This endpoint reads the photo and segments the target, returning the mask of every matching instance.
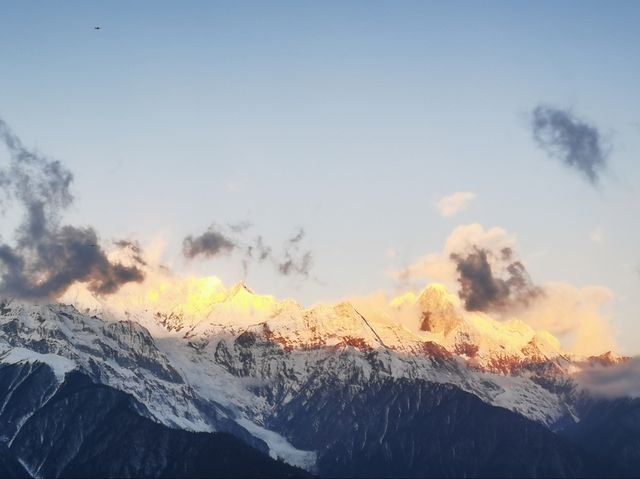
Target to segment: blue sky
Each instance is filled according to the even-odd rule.
[[[183,236],[203,231],[208,225],[252,221],[255,231],[277,245],[303,226],[315,259],[312,279],[282,278],[267,267],[253,266],[247,282],[257,290],[313,302],[397,286],[387,274],[441,248],[455,226],[477,222],[487,227],[501,226],[518,238],[518,250],[535,282],[564,281],[580,286],[604,285],[617,295],[610,307],[623,349],[638,353],[640,230],[637,217],[640,200],[640,35],[638,2],[177,2],[3,2],[0,18],[0,114],[25,143],[61,160],[74,172],[76,201],[68,216],[70,222],[95,225],[104,238],[135,237],[144,242],[160,236],[168,242],[167,256],[179,270],[216,274],[230,284],[242,278],[238,257],[189,264],[178,256]],[[528,114],[540,102],[570,109],[599,128],[611,144],[610,165],[598,188],[544,154],[532,141]],[[433,203],[457,190],[477,194],[469,209],[451,218],[442,218]],[[600,243],[589,237],[599,230]]]

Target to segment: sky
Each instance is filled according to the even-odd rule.
[[[65,214],[67,223],[94,226],[104,241],[126,238],[148,245],[164,244],[164,261],[177,271],[217,275],[229,284],[245,279],[254,290],[311,304],[379,290],[397,291],[426,284],[430,278],[402,281],[397,275],[430,254],[440,254],[458,226],[475,224],[505,230],[534,283],[562,282],[581,287],[606,287],[613,295],[604,305],[623,353],[640,353],[640,225],[637,218],[640,201],[640,39],[638,2],[308,2],[3,2],[0,17],[0,116],[25,145],[62,162],[75,175],[71,188],[75,200]],[[253,262],[245,273],[239,253],[186,259],[182,253],[184,237],[200,235],[212,225],[231,235],[229,225],[252,224],[241,236],[246,243],[260,234],[282,260],[297,233],[304,231],[299,251],[311,251],[313,262],[308,274],[283,274],[266,263]],[[534,140],[531,114],[541,104],[597,129],[606,163],[595,183],[575,168],[565,165]],[[0,219],[0,234],[6,239],[14,228],[11,211]]]

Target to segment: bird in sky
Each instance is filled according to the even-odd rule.
[[[95,25],[94,30],[99,30],[102,28],[100,26],[96,26]]]

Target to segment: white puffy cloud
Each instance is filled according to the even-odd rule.
[[[607,351],[615,350],[616,346],[610,318],[603,312],[603,308],[614,299],[614,293],[606,287],[598,286],[592,286],[580,288],[567,283],[551,282],[543,285],[541,294],[525,308],[517,312],[519,318],[537,329],[545,330],[562,339],[563,344],[569,352],[582,356],[602,354]]]
[[[453,287],[457,284],[457,276],[456,265],[450,258],[451,254],[466,254],[472,251],[474,247],[491,251],[501,251],[506,248],[515,249],[516,239],[504,229],[499,227],[486,229],[478,223],[468,225],[461,225],[455,228],[448,238],[442,253],[432,253],[421,258],[403,270],[393,273],[393,277],[404,280],[430,280],[447,284],[448,286]]]
[[[471,192],[455,192],[453,194],[443,197],[436,202],[436,206],[440,212],[442,216],[446,218],[451,217],[468,208],[471,203],[476,197],[475,193]]]
[[[475,247],[492,251],[500,251],[506,248],[515,248],[516,242],[515,237],[509,234],[505,229],[498,227],[494,227],[487,229],[477,223],[467,225],[462,225],[457,227],[448,238],[445,247],[445,254],[448,256],[453,253],[461,254],[470,252]]]

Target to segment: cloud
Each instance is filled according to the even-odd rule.
[[[253,259],[255,251],[255,257],[260,261],[264,261],[272,256],[272,248],[265,243],[263,237],[259,234],[254,240],[253,244],[247,247],[247,256]]]
[[[476,197],[475,193],[471,192],[457,192],[442,198],[437,201],[436,206],[443,217],[448,218],[453,216],[467,209],[471,203]]]
[[[578,118],[570,111],[539,104],[533,111],[531,124],[534,141],[551,157],[560,160],[567,166],[581,173],[591,184],[597,184],[603,171],[607,169],[609,151],[603,144],[603,138],[599,130],[594,126]]]
[[[474,248],[485,249],[491,251],[500,251],[506,248],[515,249],[515,238],[502,228],[496,227],[485,229],[482,225],[476,223],[468,225],[463,225],[456,227],[447,239],[443,253],[431,253],[421,258],[413,264],[403,270],[393,273],[394,277],[409,280],[422,280],[426,279],[447,284],[452,287],[457,283],[458,275],[456,264],[451,258],[451,254],[463,255],[473,252]]]
[[[248,240],[242,236],[253,226],[248,221],[229,226],[229,232],[225,232],[213,225],[205,232],[197,236],[189,235],[183,239],[183,255],[190,259],[200,256],[210,258],[224,254],[228,254],[236,250],[241,251],[243,274],[246,279],[251,262],[261,263],[268,261],[273,265],[276,272],[284,276],[298,275],[303,276],[309,276],[313,263],[313,253],[309,250],[304,250],[301,246],[306,235],[305,230],[301,228],[285,241],[281,254],[275,253],[273,247],[266,243],[261,234],[252,239]]]
[[[395,277],[402,281],[421,279],[427,279],[447,284],[452,287],[459,285],[459,296],[468,311],[492,311],[503,310],[526,303],[542,292],[532,283],[523,263],[517,259],[515,251],[515,239],[503,229],[497,227],[486,229],[481,224],[471,224],[457,227],[448,238],[442,254],[429,254],[404,270],[395,273]]]
[[[308,277],[313,264],[313,253],[309,250],[302,250],[301,245],[306,235],[305,230],[301,228],[285,241],[281,254],[276,254],[273,248],[265,243],[263,237],[259,236],[253,240],[254,241],[245,248],[245,256],[243,260],[243,267],[246,273],[249,261],[255,259],[261,262],[268,260],[274,265],[277,272],[284,276],[298,275]]]
[[[86,282],[73,284],[60,298],[61,302],[70,303],[82,308],[100,309],[109,317],[121,318],[133,311],[158,310],[181,308],[187,313],[197,312],[211,304],[225,291],[221,281],[213,276],[199,277],[178,274],[165,263],[165,236],[155,238],[140,249],[141,259],[145,264],[139,267],[144,271],[144,281],[128,283],[109,296],[97,296],[87,288]],[[109,257],[124,263],[133,263],[137,261],[131,257],[136,254],[128,243],[138,245],[134,242],[123,241],[122,246],[110,252]]]
[[[142,266],[146,266],[147,264],[146,260],[143,257],[143,253],[142,249],[140,245],[137,241],[125,240],[117,240],[113,242],[115,246],[121,249],[129,251],[132,260]]]
[[[450,257],[456,265],[460,287],[459,296],[464,303],[466,309],[470,311],[481,311],[502,310],[520,303],[526,303],[541,293],[540,289],[533,285],[524,265],[518,260],[513,259],[513,250],[507,246],[498,252],[485,249],[481,249],[474,245],[473,251],[463,254],[452,253]],[[493,266],[489,261],[493,258]]]
[[[203,256],[209,258],[231,252],[237,245],[222,233],[216,230],[212,225],[207,231],[195,237],[191,235],[184,238],[183,243],[183,252],[184,256],[191,259],[197,256]]]
[[[580,386],[595,395],[612,399],[623,397],[640,398],[640,357],[636,356],[623,363],[609,366],[595,365],[588,367],[577,373],[574,377]]]
[[[230,224],[228,225],[230,229],[233,233],[242,233],[244,232],[253,226],[252,223],[246,220],[244,220],[237,223]]]
[[[421,258],[414,263],[399,271],[395,271],[391,273],[391,277],[403,283],[415,281],[429,280],[449,284],[455,283],[456,272],[454,263],[447,257],[443,255],[434,253],[425,256]]]
[[[9,166],[0,169],[0,188],[7,204],[16,204],[23,208],[23,218],[15,232],[13,245],[0,243],[0,294],[32,299],[51,299],[59,296],[72,284],[79,281],[88,283],[89,290],[100,295],[111,294],[125,283],[143,281],[143,272],[135,266],[110,261],[100,245],[97,233],[90,227],[77,227],[60,224],[62,212],[74,201],[69,189],[74,176],[58,161],[52,160],[36,152],[26,149],[4,121],[0,118],[0,139],[9,153]]]
[[[303,240],[306,234],[305,230],[301,228],[300,228],[298,232],[286,241],[290,245],[295,245],[299,243]]]
[[[296,259],[287,256],[284,261],[278,264],[278,271],[283,275],[287,276],[293,273],[305,276],[308,276],[313,262],[313,258],[311,252],[304,252],[301,257]]]
[[[517,311],[517,317],[537,329],[545,330],[561,338],[568,351],[582,356],[601,353],[616,350],[617,346],[611,324],[611,320],[603,311],[604,307],[612,301],[615,297],[612,291],[605,287],[599,286],[589,286],[581,288],[571,284],[560,282],[548,282],[541,286],[543,293],[530,303],[528,307]]]
[[[299,245],[306,235],[304,229],[300,228],[299,231],[285,242],[284,254],[282,259],[278,261],[278,271],[283,275],[287,276],[293,273],[304,276],[308,276],[313,263],[313,256],[311,251],[301,251]]]
[[[545,330],[560,338],[570,352],[580,355],[595,354],[617,349],[609,318],[602,310],[615,296],[609,289],[598,286],[579,288],[571,284],[556,282],[536,284],[531,280],[524,264],[516,255],[517,247],[515,238],[502,228],[497,227],[486,229],[479,224],[457,226],[447,239],[443,252],[426,255],[404,270],[394,272],[392,276],[401,281],[418,280],[444,283],[453,290],[458,285],[458,295],[467,311],[484,311],[496,319],[519,319],[539,330]]]

